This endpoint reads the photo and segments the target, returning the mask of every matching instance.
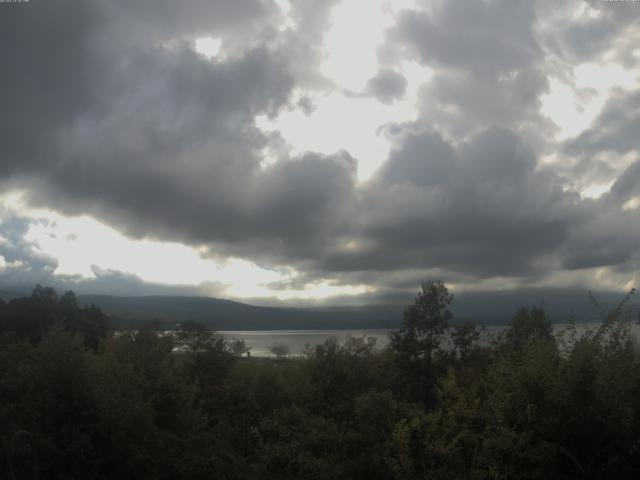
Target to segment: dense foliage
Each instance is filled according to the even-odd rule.
[[[468,324],[449,329],[451,295],[441,282],[428,282],[405,313],[403,328],[393,335],[390,347],[380,352],[369,338],[353,338],[341,345],[334,340],[307,349],[303,358],[280,355],[275,359],[247,358],[245,344],[227,341],[196,322],[185,322],[175,336],[164,335],[152,324],[136,331],[111,333],[105,316],[96,308],[80,308],[71,292],[58,297],[54,290],[38,287],[32,296],[0,305],[0,478],[87,479],[435,479],[640,478],[640,351],[621,312],[606,317],[599,328],[584,331],[573,324],[556,337],[542,308],[518,310],[510,327],[491,341],[481,341],[477,328]]]

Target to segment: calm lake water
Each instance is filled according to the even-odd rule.
[[[298,330],[276,331],[218,331],[228,340],[236,338],[244,340],[247,345],[251,347],[251,356],[266,357],[273,356],[269,348],[274,345],[283,345],[287,347],[291,355],[300,355],[305,349],[306,345],[314,346],[322,343],[331,337],[335,337],[341,344],[351,337],[376,337],[376,349],[382,349],[389,344],[389,330],[370,329],[372,330]],[[481,341],[486,342],[505,328],[505,326],[489,326],[482,329]],[[588,328],[596,328],[599,324],[593,323],[584,323],[576,326],[578,332],[582,332]],[[640,325],[632,323],[631,328],[632,333],[640,340]],[[568,324],[554,324],[554,333],[559,334]]]
[[[273,356],[268,347],[278,344],[286,346],[289,350],[291,355],[300,355],[305,349],[306,345],[314,346],[320,344],[331,337],[335,337],[339,343],[343,343],[350,337],[376,337],[376,348],[382,349],[389,343],[388,330],[374,330],[298,330],[276,331],[218,331],[226,339],[242,339],[251,349],[251,355],[268,357]]]

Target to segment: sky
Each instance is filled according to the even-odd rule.
[[[0,289],[24,288],[39,283],[84,293],[205,295],[263,304],[359,304],[400,301],[415,292],[423,280],[443,279],[452,291],[514,291],[525,288],[580,288],[624,292],[640,281],[640,2],[471,0],[34,0],[0,4]]]

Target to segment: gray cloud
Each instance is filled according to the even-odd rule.
[[[558,18],[563,27],[553,38],[553,44],[565,58],[578,62],[583,62],[593,60],[608,51],[614,50],[618,59],[625,61],[631,60],[626,49],[616,49],[616,43],[633,31],[640,16],[640,9],[632,2],[609,2],[598,0],[581,0],[568,3],[560,7],[557,2],[548,2],[543,6],[555,13],[560,9],[566,9],[568,18]],[[585,6],[596,14],[591,15],[585,12]]]
[[[404,11],[400,14],[398,24],[388,33],[389,41],[380,53],[389,64],[404,58],[416,60],[432,69],[434,76],[423,85],[420,94],[420,117],[423,125],[440,129],[453,138],[461,138],[493,126],[524,129],[527,135],[536,137],[536,145],[546,136],[541,132],[552,132],[553,126],[539,114],[541,95],[548,90],[548,82],[544,65],[544,51],[538,40],[535,29],[538,16],[534,3],[501,0],[488,2],[423,2],[420,9]]]
[[[588,215],[588,220],[577,225],[572,231],[563,254],[563,267],[567,269],[579,269],[608,266],[620,271],[625,269],[625,264],[633,270],[639,266],[640,255],[638,255],[636,246],[640,240],[640,233],[636,226],[640,218],[639,211],[621,211],[619,203],[610,202],[611,199],[606,196],[599,201],[587,201]]]
[[[468,142],[456,148],[434,132],[409,133],[400,147],[393,151],[387,163],[365,193],[366,210],[363,231],[366,241],[362,249],[336,255],[328,260],[329,267],[340,270],[418,268],[440,268],[483,277],[502,275],[525,275],[534,273],[540,261],[555,254],[563,244],[570,228],[579,218],[575,195],[563,192],[562,186],[554,174],[547,170],[536,170],[536,159],[533,153],[515,134],[503,129],[490,129],[475,136]]]
[[[332,2],[316,7],[311,2],[292,2],[293,15],[300,29],[288,29],[278,37],[269,23],[279,11],[271,1],[205,2],[195,0],[183,5],[172,2],[88,2],[81,7],[70,1],[63,5],[34,3],[2,19],[1,54],[14,68],[0,80],[2,103],[8,106],[3,117],[3,175],[26,177],[32,202],[75,214],[89,213],[111,222],[130,235],[180,240],[248,254],[259,246],[275,256],[310,255],[311,250],[343,228],[345,214],[352,203],[354,164],[347,156],[304,155],[295,159],[282,158],[274,167],[262,168],[263,150],[279,141],[256,128],[254,118],[258,114],[274,115],[287,104],[298,79],[305,62],[298,62],[298,48],[310,45],[324,30]],[[217,34],[223,38],[224,59],[212,62],[194,52],[184,35]],[[238,32],[252,32],[243,46],[226,51],[226,39],[240,42]],[[43,27],[37,35],[28,35],[33,25]],[[73,17],[62,13],[66,10],[74,10]]]
[[[55,259],[41,253],[33,242],[28,241],[25,237],[34,221],[21,216],[0,207],[0,255],[4,260],[6,265],[0,271],[0,284],[6,287],[32,285],[39,283],[46,283],[52,278],[52,274],[57,267],[57,263]]]
[[[601,152],[614,152],[618,154],[625,154],[638,149],[638,135],[640,131],[640,92],[634,92],[630,93],[619,91],[610,98],[600,114],[589,128],[567,144],[566,149],[567,153],[572,154],[591,156]]]
[[[391,69],[382,69],[377,74],[368,81],[365,93],[374,96],[384,103],[388,104],[403,97],[407,86],[407,81],[403,76]]]
[[[426,64],[450,68],[460,68],[480,74],[508,73],[525,68],[538,59],[541,53],[533,32],[533,24],[535,13],[533,4],[501,0],[489,2],[428,2],[428,9],[406,11],[402,13],[397,28],[393,35],[417,55]]]
[[[640,93],[619,90],[610,97],[600,113],[591,126],[576,137],[565,142],[559,150],[565,161],[557,169],[577,185],[587,185],[591,183],[599,183],[616,182],[612,192],[617,201],[624,203],[634,191],[638,192],[638,166],[629,165],[629,157],[633,162],[633,155],[640,154],[638,139],[640,132]]]
[[[618,204],[624,204],[633,197],[640,196],[640,160],[636,160],[623,172],[612,186],[610,192],[611,197],[615,199]]]
[[[551,269],[580,269],[606,265],[622,270],[639,263],[631,248],[640,240],[633,227],[639,212],[620,209],[639,189],[639,167],[633,163],[622,176],[597,155],[624,155],[637,150],[639,95],[618,95],[612,99],[592,127],[560,148],[562,154],[575,160],[569,169],[539,165],[539,153],[555,150],[553,125],[540,114],[540,96],[549,89],[549,75],[568,70],[574,59],[597,59],[636,20],[616,10],[605,10],[596,20],[571,20],[566,12],[558,16],[569,23],[561,38],[554,42],[544,30],[556,2],[424,2],[418,10],[402,12],[381,53],[384,65],[364,92],[388,103],[403,96],[408,83],[395,69],[406,59],[431,67],[435,76],[421,87],[417,122],[394,126],[391,156],[369,183],[356,183],[356,161],[347,153],[290,155],[278,134],[263,133],[255,124],[256,115],[273,116],[294,105],[294,93],[333,88],[317,69],[322,59],[321,39],[330,24],[330,11],[338,1],[295,0],[290,3],[294,27],[278,28],[281,12],[270,0],[212,1],[104,0],[44,2],[33,1],[22,7],[3,8],[0,17],[0,58],[7,67],[0,76],[0,183],[28,188],[31,202],[71,214],[87,213],[108,222],[131,236],[171,240],[202,246],[213,256],[236,255],[271,265],[295,265],[301,272],[298,284],[328,277],[344,283],[379,283],[379,296],[398,296],[425,274],[465,282],[498,276],[538,279]],[[23,261],[25,269],[11,271],[13,283],[51,278],[56,261],[38,256],[25,239],[27,219],[4,219],[0,232],[10,240],[0,251],[7,262]],[[617,181],[609,194],[589,202],[565,189],[569,174],[581,175],[580,169]],[[119,272],[96,271],[95,288],[113,289],[118,284],[145,291],[138,279]],[[193,51],[193,38],[206,35],[222,39],[221,56],[211,61]],[[585,47],[610,34],[612,40],[588,54]],[[264,164],[266,150],[278,152],[275,164]]]

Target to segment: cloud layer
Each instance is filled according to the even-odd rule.
[[[37,0],[21,5],[0,5],[0,58],[6,67],[0,77],[0,183],[4,190],[25,189],[31,206],[43,206],[70,215],[90,214],[132,237],[183,242],[217,258],[244,257],[270,268],[290,267],[298,273],[287,287],[326,280],[338,285],[370,285],[381,295],[411,288],[410,284],[432,274],[467,284],[502,279],[524,285],[562,274],[606,267],[618,283],[633,279],[638,266],[639,212],[633,200],[640,196],[638,92],[613,87],[592,124],[573,138],[558,140],[559,125],[541,111],[553,80],[567,84],[586,99],[595,94],[579,87],[574,67],[583,64],[615,64],[638,77],[640,57],[626,48],[638,25],[640,8],[632,4],[572,1],[564,5],[498,0],[475,2],[417,1],[415,8],[397,11],[378,51],[381,66],[362,93],[390,106],[405,100],[410,89],[416,89],[417,117],[406,123],[379,126],[391,145],[389,158],[368,182],[357,181],[357,164],[368,161],[341,150],[329,155],[312,152],[294,153],[278,133],[258,129],[256,117],[277,118],[280,113],[300,108],[310,115],[307,95],[321,96],[339,88],[321,72],[324,36],[331,27],[331,8],[340,2],[291,1],[288,11],[269,0],[202,1],[103,0],[46,2]],[[2,212],[2,280],[16,284],[53,275],[56,259],[36,257],[23,240],[29,221]],[[195,51],[195,40],[204,36],[221,40],[220,52],[211,59]],[[576,188],[611,182],[612,188],[598,199],[584,198]],[[430,70],[427,80],[405,73],[408,63]]]

